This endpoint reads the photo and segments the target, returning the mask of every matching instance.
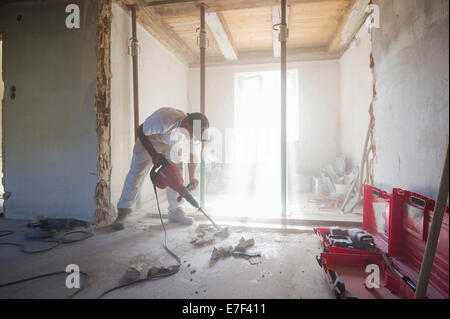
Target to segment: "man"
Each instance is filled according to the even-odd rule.
[[[148,177],[152,165],[159,166],[161,157],[171,160],[170,153],[172,146],[184,139],[191,142],[195,139],[200,141],[204,130],[209,129],[209,121],[203,114],[197,113],[187,114],[179,110],[172,108],[160,108],[147,118],[144,123],[137,128],[137,134],[138,138],[135,144],[130,168],[124,184],[122,194],[118,203],[118,215],[114,223],[114,229],[119,230],[124,229],[124,222],[126,218],[132,211],[132,207],[136,202],[144,179]],[[167,188],[167,197],[169,204],[169,221],[189,225],[193,224],[193,219],[186,216],[177,200],[179,194],[170,188]],[[197,165],[193,160],[192,151],[191,147],[191,153],[190,160],[188,164],[189,178],[189,182],[193,189],[197,188],[199,182],[194,176]],[[200,132],[193,130],[200,124]],[[200,136],[194,136],[194,134],[200,134]],[[180,169],[183,167],[179,164]]]

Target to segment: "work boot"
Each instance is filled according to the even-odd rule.
[[[125,227],[124,222],[128,215],[131,214],[132,210],[131,208],[119,208],[117,217],[113,225],[114,230],[118,231],[124,229]]]
[[[188,217],[186,216],[184,211],[180,208],[175,208],[174,210],[170,211],[169,212],[169,220],[170,222],[177,223],[185,225],[192,225],[193,223],[193,218]]]

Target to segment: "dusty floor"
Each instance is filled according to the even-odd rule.
[[[363,209],[362,202],[355,207],[351,213],[343,214],[336,208],[320,210],[315,203],[311,202],[317,196],[312,193],[302,193],[294,197],[290,197],[287,203],[287,218],[293,220],[305,220],[324,221],[345,222],[362,223]],[[269,207],[265,207],[265,201],[253,201],[249,200],[244,203],[231,200],[226,196],[208,194],[206,209],[209,214],[220,220],[223,216],[229,220],[235,217],[236,219],[249,218],[255,220],[267,218],[282,218],[279,209]],[[156,212],[157,209],[153,194],[141,200],[141,209],[138,211],[144,215],[148,212]],[[161,205],[163,212],[167,205],[164,192],[160,191],[161,201]],[[196,213],[186,202],[184,206],[185,211],[189,213]]]
[[[257,245],[249,251],[262,253],[261,264],[251,265],[247,260],[228,257],[210,266],[210,257],[213,245],[195,249],[190,243],[190,235],[194,233],[197,224],[187,227],[167,224],[169,247],[180,256],[183,262],[180,272],[172,277],[144,283],[110,293],[104,298],[294,298],[333,298],[323,274],[315,259],[320,250],[319,242],[313,233],[290,233],[275,231],[265,231],[240,227],[233,227],[229,238],[215,242],[216,247],[236,244],[242,236],[255,239]],[[119,232],[113,232],[110,227],[96,230],[95,236],[81,242],[62,245],[51,251],[33,255],[22,254],[16,247],[0,246],[0,284],[47,272],[64,270],[68,264],[78,264],[81,270],[89,273],[92,279],[90,287],[80,293],[76,298],[96,298],[104,291],[118,284],[123,276],[132,258],[139,255],[145,255],[149,264],[157,266],[174,264],[174,260],[162,248],[163,232],[158,220],[147,218],[133,219],[129,228]],[[42,279],[9,287],[0,288],[0,298],[63,298],[72,293],[64,285],[66,277],[62,275],[58,277]],[[22,242],[26,222],[0,219],[0,229],[14,229],[16,233],[7,237],[0,238],[0,242],[12,241]]]

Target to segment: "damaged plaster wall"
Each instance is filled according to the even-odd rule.
[[[366,27],[363,25],[350,46],[340,60],[340,145],[341,153],[346,156],[348,167],[359,166],[363,152],[365,138],[370,119],[369,108],[372,101],[372,86],[373,82],[370,67],[370,54],[372,49],[371,44],[370,35]]]
[[[65,24],[66,14],[65,9],[67,2],[46,4],[38,3],[0,9],[0,31],[3,35],[4,63],[4,79],[6,88],[16,87],[16,95],[14,99],[8,93],[3,101],[4,183],[5,191],[11,192],[11,197],[5,201],[6,218],[32,219],[37,216],[84,219],[93,222],[96,206],[94,194],[97,179],[97,157],[96,118],[94,106],[96,87],[96,1],[80,0],[71,2],[80,5],[80,29],[67,29]]]
[[[449,136],[449,0],[384,0],[375,2],[380,8],[381,28],[373,31],[372,43],[375,68],[377,97],[373,107],[375,121],[374,138],[376,145],[376,157],[374,163],[374,174],[375,184],[390,191],[392,187],[398,187],[423,194],[432,198],[436,198]]]
[[[129,170],[134,142],[133,87],[132,60],[128,53],[128,45],[131,34],[131,16],[114,2],[112,10],[113,15],[112,26],[112,56],[111,127],[112,174],[111,179],[111,200],[114,210],[120,197],[126,176]],[[147,32],[142,26],[138,23],[137,32],[140,48],[140,52],[138,60],[139,70],[139,88],[140,120],[141,124],[153,112],[161,107],[172,107],[187,111],[188,67]],[[149,199],[154,200],[154,195],[149,178],[145,178],[140,200],[143,203]],[[160,197],[165,198],[165,192],[160,192]],[[163,204],[162,209],[166,209]]]
[[[97,149],[97,174],[98,180],[95,191],[95,197],[97,208],[95,212],[95,219],[97,223],[102,224],[109,223],[113,221],[114,216],[111,209],[111,124],[111,33],[112,11],[112,0],[97,0],[97,36],[96,40],[97,70],[96,93],[95,101],[96,123]]]

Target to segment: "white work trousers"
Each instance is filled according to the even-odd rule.
[[[150,170],[153,165],[151,156],[144,147],[139,139],[138,139],[135,144],[129,172],[128,172],[120,199],[117,206],[119,208],[133,208],[133,207],[137,200],[141,189],[142,184],[145,178],[150,178],[149,175]],[[179,207],[180,204],[177,200],[179,194],[170,188],[167,188],[167,197],[169,205],[168,210],[171,211]],[[161,144],[156,144],[155,142],[154,146],[157,152],[163,154],[166,158],[170,159],[170,149],[171,145]],[[180,163],[178,168],[182,169],[182,165]]]

